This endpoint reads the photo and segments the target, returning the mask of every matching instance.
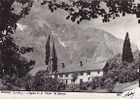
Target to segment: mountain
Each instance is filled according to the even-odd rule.
[[[97,29],[93,27],[94,28],[86,28],[81,24],[79,25],[66,20],[64,16],[67,14],[60,10],[59,10],[53,13],[52,13],[48,10],[47,10],[46,6],[42,7],[41,7],[36,4],[35,4],[32,9],[30,15],[26,16],[26,17],[19,21],[17,30],[14,36],[16,43],[21,46],[30,46],[34,48],[34,52],[25,55],[25,57],[29,58],[30,59],[34,59],[36,62],[36,64],[33,71],[34,72],[41,69],[45,69],[46,68],[45,61],[45,44],[49,33],[52,33],[53,37],[55,40],[57,54],[59,63],[64,62],[65,64],[69,64],[74,63],[74,64],[79,63],[80,60],[85,61],[85,60],[98,62],[104,60],[106,60],[110,58],[119,53],[121,53],[122,49],[123,40],[119,39],[115,37],[109,33],[103,30]],[[137,48],[133,43],[132,48],[133,51],[137,49]]]

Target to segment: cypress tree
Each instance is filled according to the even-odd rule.
[[[45,60],[45,64],[48,65],[50,56],[50,36],[49,34],[46,44],[46,55]]]
[[[129,63],[133,62],[134,59],[133,58],[132,50],[131,49],[131,45],[128,32],[127,31],[125,38],[123,46],[122,60],[123,62],[126,61],[124,62],[129,62]]]
[[[55,46],[54,40],[53,42],[52,55],[52,72],[57,72],[57,56]]]

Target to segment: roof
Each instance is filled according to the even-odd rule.
[[[106,61],[101,61],[97,63],[93,62],[90,62],[86,64],[83,64],[83,66],[80,66],[80,62],[79,64],[75,64],[65,65],[64,69],[62,66],[58,66],[58,73],[63,73],[74,72],[87,71],[93,71],[102,70],[104,67],[106,63]]]

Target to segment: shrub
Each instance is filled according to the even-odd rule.
[[[64,90],[65,88],[65,84],[61,83],[63,82],[58,82],[60,81],[56,78],[52,78],[46,71],[39,71],[30,82],[29,80],[27,84],[26,82],[26,90],[30,90],[43,91],[53,91]]]
[[[137,52],[135,52],[135,59],[132,63],[126,62],[122,62],[121,59],[121,55],[118,55],[113,58],[109,60],[104,68],[104,78],[107,78],[105,79],[109,78],[113,80],[115,82],[123,83],[126,82],[131,82],[137,80],[139,76],[138,77],[138,73],[137,69],[139,68],[140,62],[139,58],[137,54],[139,53]]]
[[[80,87],[79,85],[80,90],[87,90],[89,86],[89,83],[87,82],[85,83],[84,82],[80,83]]]
[[[111,78],[107,78],[104,82],[104,86],[107,90],[108,89],[109,92],[113,92],[112,91],[114,87],[114,82]]]
[[[102,77],[96,77],[91,80],[93,81],[89,83],[89,86],[93,88],[91,89],[102,88],[104,87],[104,78]]]

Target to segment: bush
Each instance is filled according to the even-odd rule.
[[[61,83],[63,82],[58,82],[60,81],[56,78],[52,78],[46,71],[40,71],[31,79],[33,80],[28,80],[26,84],[26,90],[30,90],[41,91],[57,91],[60,90],[58,91],[63,90],[65,89],[65,84]]]
[[[89,83],[85,83],[84,82],[80,83],[80,87],[79,85],[80,90],[87,90],[89,86]]]
[[[140,62],[139,58],[137,54],[138,54],[138,52],[133,55],[135,55],[135,59],[132,63],[124,62],[121,61],[121,55],[118,55],[113,58],[109,60],[104,68],[104,78],[107,78],[105,79],[109,78],[113,80],[115,82],[123,83],[127,82],[131,82],[137,80],[139,76],[138,77],[138,73],[137,69],[139,68]]]
[[[89,86],[93,88],[91,89],[102,88],[104,87],[104,78],[102,77],[96,77],[91,80],[93,81],[89,83]]]
[[[108,89],[109,92],[112,92],[114,87],[114,82],[111,78],[107,78],[104,82],[104,88]]]

